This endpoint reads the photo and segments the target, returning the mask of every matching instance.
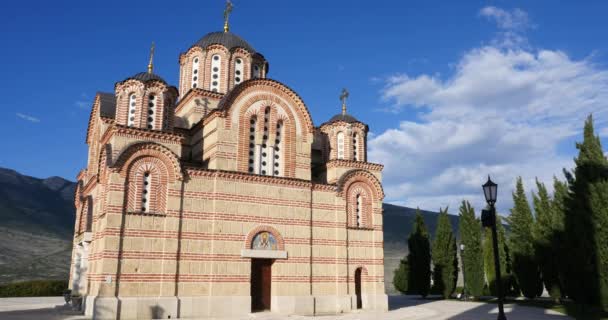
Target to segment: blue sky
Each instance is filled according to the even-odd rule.
[[[289,85],[303,97],[317,126],[340,110],[339,94],[342,87],[350,89],[349,112],[370,125],[370,160],[385,163],[385,186],[388,201],[435,210],[449,204],[453,212],[463,197],[480,205],[480,185],[489,172],[502,185],[503,212],[510,204],[510,189],[516,176],[521,174],[530,188],[535,176],[547,182],[564,167],[570,167],[584,116],[594,111],[597,127],[606,146],[608,134],[608,23],[605,18],[608,2],[594,1],[518,1],[255,1],[235,0],[230,30],[246,39],[270,61],[270,77]],[[224,1],[122,1],[5,1],[0,4],[0,94],[0,151],[0,165],[37,177],[58,175],[71,180],[86,163],[85,132],[93,98],[97,91],[113,92],[114,83],[146,68],[150,42],[156,41],[155,71],[177,86],[178,56],[208,32],[221,30]]]

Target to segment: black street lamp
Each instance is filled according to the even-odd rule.
[[[497,184],[491,181],[490,177],[488,175],[488,181],[482,186],[486,200],[490,210],[482,210],[482,225],[485,227],[491,227],[493,242],[494,260],[496,275],[496,286],[498,293],[498,301],[499,311],[497,319],[500,320],[507,320],[504,311],[503,300],[502,279],[500,270],[499,255],[496,226],[496,213],[495,206],[497,195]]]
[[[466,280],[465,269],[464,256],[465,244],[461,243],[460,246],[460,254],[462,267],[463,279],[463,300],[465,301],[467,300],[466,289]]]

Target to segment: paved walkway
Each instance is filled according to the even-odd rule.
[[[281,319],[300,320],[310,320],[314,319],[323,320],[401,320],[495,320],[497,315],[497,305],[475,302],[465,302],[449,300],[423,300],[415,297],[393,296],[389,298],[390,312],[384,313],[358,312],[334,316],[319,316],[315,317],[295,316],[286,317],[268,313],[257,313],[238,319],[275,320]],[[37,298],[0,298],[0,319],[5,320],[77,320],[88,318],[71,314],[63,307],[64,302],[63,297],[41,297]],[[505,309],[508,320],[567,320],[573,319],[553,311],[540,308],[511,305],[507,305]]]

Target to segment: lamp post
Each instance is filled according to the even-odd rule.
[[[497,221],[496,216],[495,204],[497,196],[497,184],[491,181],[490,177],[488,175],[488,181],[482,185],[486,201],[489,207],[489,210],[482,210],[482,225],[485,227],[491,227],[492,232],[492,236],[496,277],[496,286],[498,293],[498,301],[499,311],[497,319],[500,320],[506,320],[506,317],[504,313],[503,299],[502,280],[500,269],[499,255],[496,226]]]
[[[465,244],[461,243],[460,246],[460,254],[462,267],[463,279],[463,300],[465,301],[467,300],[466,289],[466,282],[465,269],[464,256]]]

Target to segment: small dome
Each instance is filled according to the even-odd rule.
[[[160,81],[166,83],[166,81],[161,77],[160,76],[153,73],[143,72],[141,72],[127,78],[126,80],[132,79],[139,80],[143,82],[145,82],[153,80]]]
[[[251,54],[255,53],[254,48],[242,38],[230,32],[212,32],[202,37],[199,41],[194,44],[194,46],[198,46],[204,49],[210,45],[215,44],[221,44],[229,50],[233,49],[238,47],[243,48],[250,52]]]
[[[344,114],[340,113],[332,117],[329,121],[330,122],[343,121],[349,123],[359,122],[356,118],[348,114]]]

